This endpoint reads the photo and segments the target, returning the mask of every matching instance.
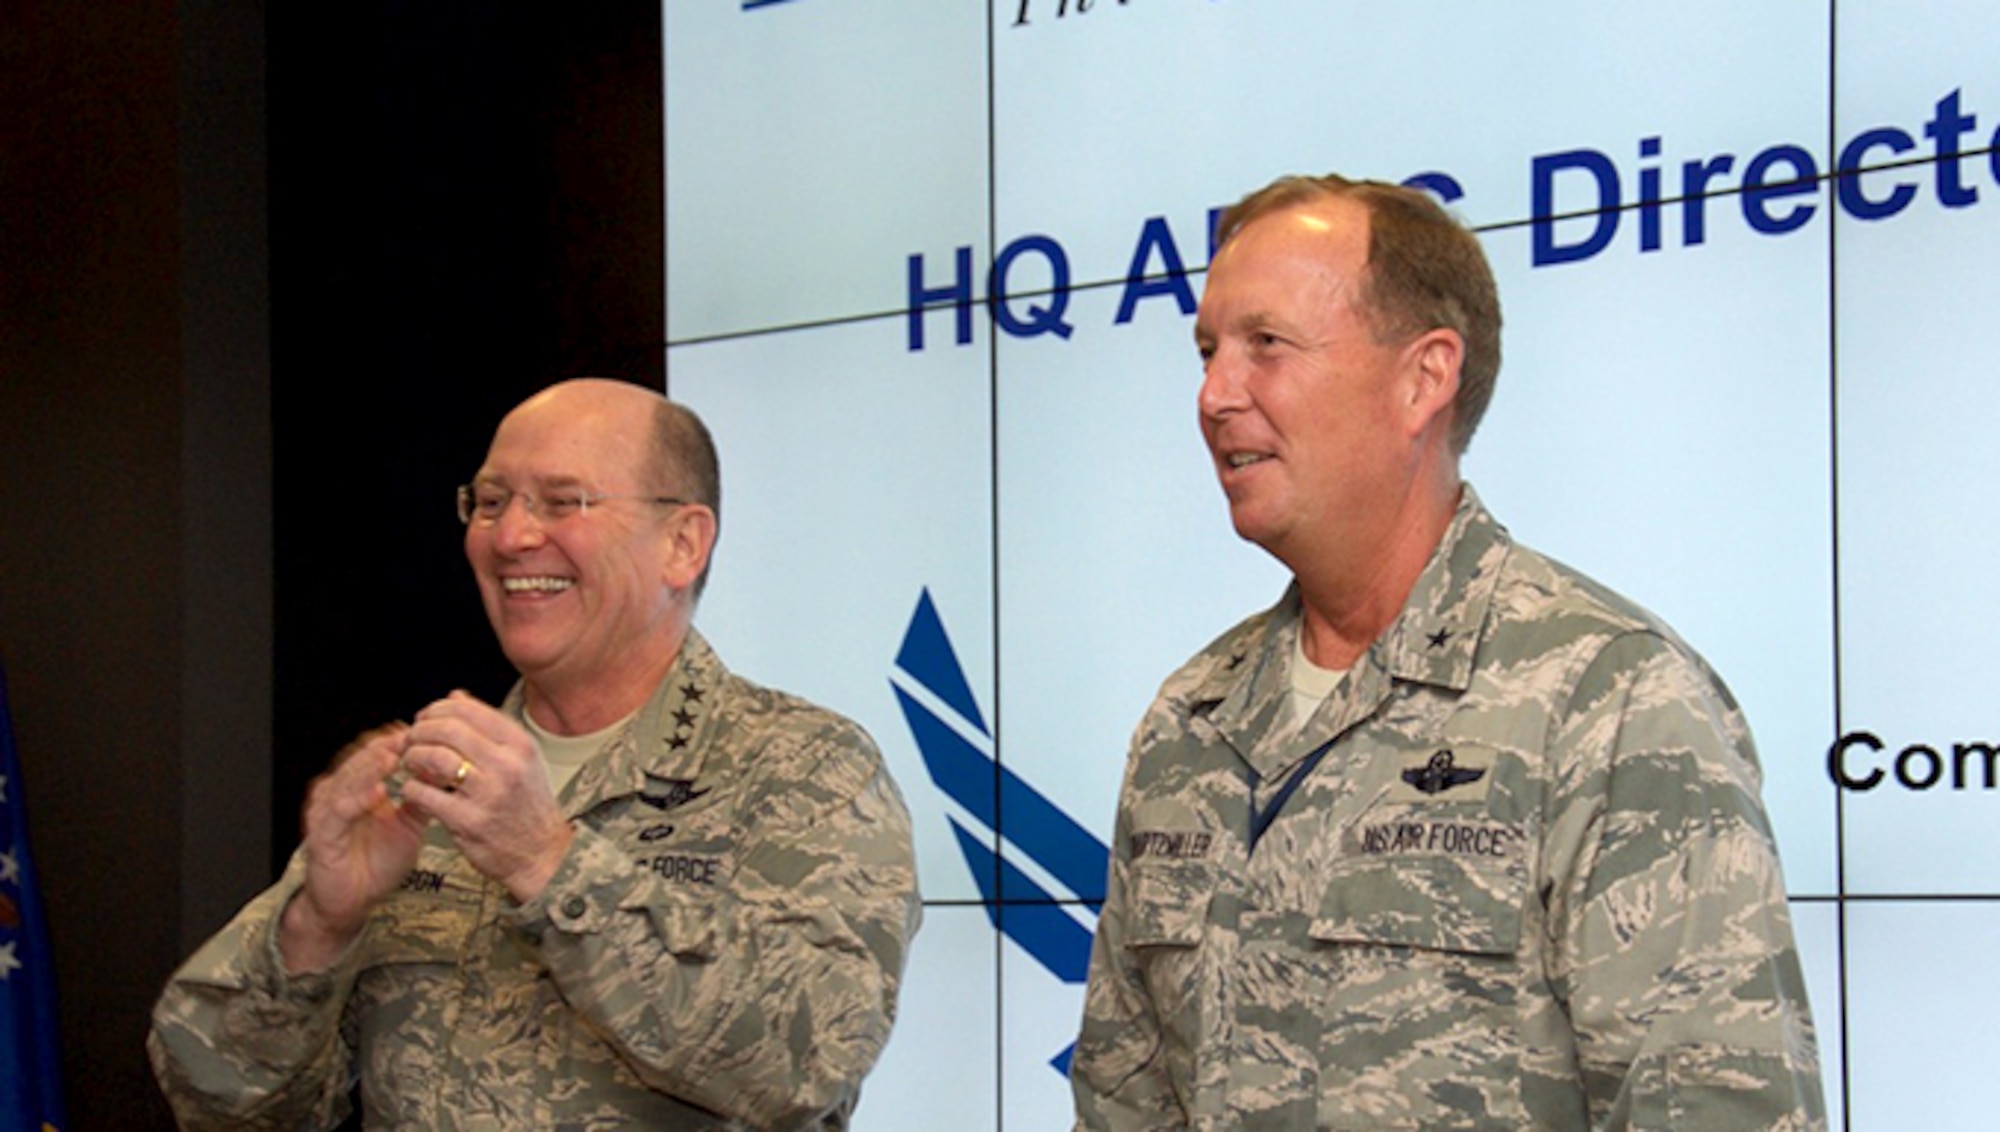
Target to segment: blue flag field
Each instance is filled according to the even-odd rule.
[[[21,769],[14,741],[4,670],[0,670],[0,1132],[57,1132],[64,1127],[57,1032],[55,979],[47,928],[29,848]]]

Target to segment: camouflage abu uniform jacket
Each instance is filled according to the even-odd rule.
[[[1137,730],[1119,806],[1109,886],[1094,944],[1083,1026],[1072,1069],[1081,1129],[1821,1129],[1825,1124],[1816,1048],[1776,853],[1758,797],[1759,773],[1744,719],[1720,681],[1672,631],[1627,601],[1511,541],[1467,486],[1457,515],[1399,616],[1302,730],[1278,740],[1300,610],[1296,592],[1220,637],[1169,679]],[[1330,742],[1321,762],[1282,794],[1311,751]],[[1253,845],[1253,825],[1276,812]]]
[[[275,945],[275,917],[302,882],[302,860],[177,971],[156,1008],[149,1046],[162,1087],[186,1127],[329,1128],[342,1118],[357,1073],[369,1129],[841,1128],[889,1033],[906,950],[919,918],[910,827],[904,804],[866,733],[842,717],[731,675],[698,634],[691,633],[659,691],[605,753],[580,771],[564,796],[578,832],[569,855],[538,899],[518,905],[444,842],[428,845],[400,890],[376,908],[362,937],[332,972],[287,979]]]

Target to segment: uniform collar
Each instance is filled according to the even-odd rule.
[[[1454,518],[1407,599],[1399,617],[1369,650],[1394,678],[1463,692],[1470,685],[1478,644],[1483,634],[1501,566],[1512,547],[1511,537],[1484,507],[1470,483],[1464,485]]]
[[[1268,613],[1218,655],[1208,677],[1192,690],[1188,700],[1191,714],[1205,718],[1262,775],[1271,774],[1370,715],[1398,682],[1425,684],[1455,691],[1467,689],[1502,562],[1511,548],[1511,539],[1467,483],[1451,521],[1396,619],[1356,661],[1339,689],[1296,737],[1278,741],[1289,687],[1286,667],[1301,628],[1301,603],[1295,580]]]
[[[566,812],[572,817],[607,799],[629,794],[642,794],[664,782],[690,782],[699,777],[711,745],[707,740],[713,715],[729,671],[698,631],[690,627],[671,666],[646,704],[611,741],[602,755],[581,767],[567,794]],[[525,707],[524,686],[516,684],[503,707],[518,717]]]

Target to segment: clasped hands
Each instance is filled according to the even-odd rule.
[[[284,912],[279,937],[287,968],[295,973],[329,967],[360,932],[371,907],[396,889],[415,864],[426,826],[434,821],[445,828],[473,868],[504,886],[516,900],[529,900],[544,888],[569,848],[574,832],[556,802],[533,738],[512,718],[461,690],[420,710],[411,724],[395,723],[367,732],[343,750],[332,769],[313,782],[304,811],[306,883]],[[390,788],[400,776],[400,799]]]

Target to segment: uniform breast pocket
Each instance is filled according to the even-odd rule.
[[[1202,966],[1206,955],[1203,940],[1215,883],[1214,871],[1204,862],[1145,863],[1133,867],[1126,944],[1141,971],[1168,1031],[1187,1041],[1201,1032]]]
[[[456,964],[461,961],[466,941],[478,923],[484,894],[478,877],[454,854],[440,854],[427,849],[399,888],[374,909],[366,942],[365,967],[412,964]]]
[[[359,1067],[367,1112],[386,1127],[406,1127],[395,1115],[401,1112],[413,1127],[416,1117],[435,1118],[424,1100],[440,1094],[452,1055],[447,1037],[455,1031],[470,940],[479,923],[482,903],[480,890],[466,888],[448,870],[421,863],[398,890],[375,908],[362,947],[362,965],[347,1011],[352,1040],[363,1053]]]
[[[624,910],[648,916],[665,947],[682,960],[712,961],[725,945],[722,935],[731,922],[725,913],[742,893],[754,892],[760,907],[784,907],[791,898],[791,887],[802,866],[798,860],[749,859],[750,875],[738,877],[742,867],[731,831],[719,825],[716,814],[674,812],[672,824],[643,826],[636,835],[625,829],[619,836],[639,873],[651,881],[631,887],[623,902]],[[809,909],[775,917],[794,931],[813,929]]]
[[[1327,1018],[1340,1021],[1324,1028],[1321,1040],[1321,1125],[1331,1128],[1517,1129],[1526,1118],[1520,1090],[1523,1043],[1521,954],[1527,879],[1519,867],[1486,867],[1448,856],[1365,862],[1339,871],[1330,879],[1309,932],[1327,977]]]

